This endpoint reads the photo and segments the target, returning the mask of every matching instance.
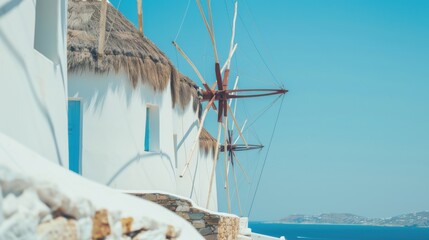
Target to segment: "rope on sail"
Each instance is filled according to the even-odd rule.
[[[284,95],[283,95],[277,115],[275,123],[271,136],[268,147],[266,155],[264,159],[262,167],[258,180],[255,191],[254,195],[253,195],[251,203],[248,214],[247,216],[249,217],[253,208],[254,203],[255,199],[260,183],[262,176],[266,163],[268,156],[272,143],[273,138],[276,131],[277,126],[284,100]]]
[[[174,39],[175,43],[177,41],[177,37],[178,38],[183,26],[185,20],[187,16],[190,4],[190,0],[188,0],[187,6],[184,14],[182,18],[181,23],[179,27],[178,31]]]
[[[281,95],[276,98],[269,104],[258,113],[253,116],[256,116],[251,118],[254,118],[245,128],[243,131],[243,132],[245,131],[255,124],[259,118],[261,118],[265,112],[267,112],[283,95]]]
[[[245,23],[245,22],[242,17],[240,13],[239,16],[239,17],[242,24],[244,28],[244,29],[249,37],[250,41],[251,39],[252,44],[257,52],[263,63],[275,81],[275,82],[281,86],[283,86],[283,85],[277,78],[274,74],[273,72],[267,63],[261,52],[257,46],[253,38],[250,33],[250,32]]]

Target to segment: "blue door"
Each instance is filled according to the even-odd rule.
[[[82,172],[81,154],[82,138],[82,128],[81,99],[69,99],[68,104],[68,130],[69,152],[69,169],[74,172],[81,174]]]

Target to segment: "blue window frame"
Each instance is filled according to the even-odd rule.
[[[156,152],[160,151],[160,137],[159,108],[155,105],[147,105],[146,108],[145,126],[144,141],[144,151],[149,152]]]
[[[81,150],[82,148],[82,118],[81,99],[68,99],[68,131],[69,153],[69,168],[70,170],[79,174],[82,174]]]

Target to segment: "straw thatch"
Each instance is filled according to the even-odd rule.
[[[191,79],[186,76],[182,74],[180,74],[179,81],[180,81],[177,87],[174,87],[178,96],[178,99],[181,106],[185,106],[191,101],[191,97],[192,97],[193,103],[193,109],[195,113],[197,111],[199,106],[200,106],[200,101],[196,90],[198,87]]]
[[[210,135],[210,133],[204,128],[203,128],[199,138],[199,145],[200,149],[204,151],[205,154],[208,154],[211,149],[212,154],[214,155],[215,150],[216,146],[216,139]]]
[[[163,52],[158,49],[150,40],[142,36],[139,32],[122,14],[109,4],[107,9],[106,30],[106,42],[103,56],[98,56],[97,52],[99,31],[100,12],[101,2],[96,0],[78,1],[80,0],[68,0],[68,33],[67,46],[68,68],[68,72],[77,72],[92,71],[99,74],[113,72],[118,73],[120,70],[126,73],[134,87],[140,82],[148,84],[156,91],[161,91],[165,89],[170,81],[173,107],[178,101],[183,109],[189,103],[192,95],[194,100],[193,105],[194,112],[198,110],[199,102],[195,85],[190,79],[178,73],[172,64]]]

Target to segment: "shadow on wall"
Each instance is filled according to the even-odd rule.
[[[1,6],[0,7],[0,18],[4,15],[6,14],[14,8],[18,6],[18,5],[22,3],[22,0],[12,0],[6,3]]]
[[[195,120],[189,127],[185,133],[184,135],[183,133],[183,137],[177,145],[177,150],[180,150],[182,146],[184,143],[184,142],[189,136],[193,129],[198,127],[199,123],[198,124],[198,120]]]
[[[49,126],[50,132],[55,145],[56,154],[57,156],[57,160],[59,165],[64,166],[60,153],[59,149],[57,136],[55,130],[52,118],[49,113],[45,105],[39,97],[36,89],[33,83],[30,73],[28,72],[28,68],[24,60],[14,46],[8,39],[4,33],[0,28],[0,38],[7,48],[20,64],[23,71],[26,77],[25,81],[26,80],[33,96],[33,98],[39,109],[46,121]],[[18,2],[20,1],[15,1]],[[1,15],[1,10],[0,13]]]
[[[79,97],[83,98],[83,111],[89,111],[100,116],[104,107],[105,102],[107,94],[110,92],[114,93],[119,92],[119,81],[115,81],[107,82],[103,77],[109,74],[96,74],[92,75],[80,74],[78,80],[73,80],[77,82],[77,87],[72,90],[75,97]],[[131,95],[127,93],[127,107],[129,106],[129,102],[131,102]],[[96,77],[95,81],[86,81],[85,78],[93,78]],[[72,84],[72,81],[69,81],[69,91],[74,84]],[[106,84],[99,84],[102,80]],[[84,83],[84,87],[80,87],[78,86]]]
[[[140,160],[145,157],[158,156],[162,157],[160,158],[165,158],[169,161],[170,165],[170,166],[174,171],[174,167],[171,159],[170,156],[164,153],[160,152],[154,152],[152,153],[143,154],[139,153],[134,157],[132,158],[128,161],[121,167],[119,169],[108,181],[106,184],[106,185],[110,186],[126,169],[132,165],[132,163],[136,162]]]
[[[75,79],[71,81],[69,79],[69,90],[75,96],[84,98],[83,105],[84,110],[87,110],[97,115],[101,115],[103,109],[104,109],[106,98],[109,94],[115,95],[125,99],[126,107],[129,108],[133,100],[139,100],[142,105],[149,103],[153,103],[159,105],[163,105],[163,98],[161,96],[165,91],[154,92],[149,85],[143,85],[143,83],[138,83],[135,88],[125,73],[95,73],[73,72],[74,77]],[[103,85],[99,83],[103,81]]]

